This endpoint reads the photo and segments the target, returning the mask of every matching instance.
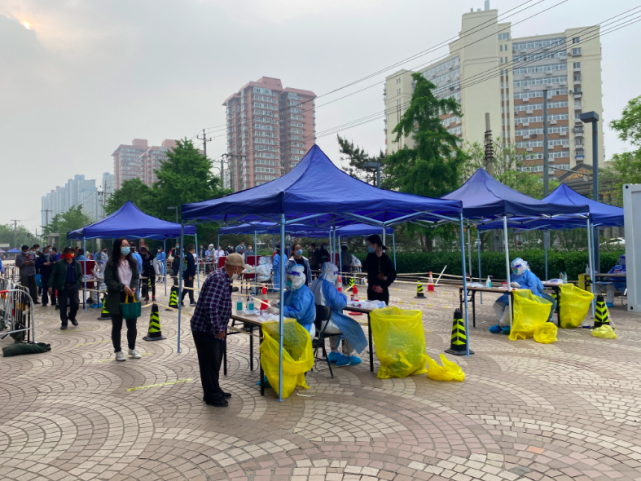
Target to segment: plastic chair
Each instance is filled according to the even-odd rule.
[[[316,305],[316,312],[314,324],[315,324],[316,332],[314,339],[312,341],[312,347],[314,351],[314,360],[326,361],[332,378],[333,378],[333,373],[329,359],[326,350],[325,343],[325,339],[342,335],[340,334],[326,334],[325,332],[332,313],[330,307]],[[319,348],[322,350],[323,358],[320,358],[316,355]]]

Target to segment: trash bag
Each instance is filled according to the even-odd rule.
[[[2,348],[4,358],[5,357],[8,357],[26,354],[44,353],[51,350],[50,344],[40,343],[35,343],[31,344],[25,343],[18,343],[11,345]]]
[[[610,325],[606,324],[594,329],[592,332],[592,336],[605,339],[615,339],[617,338],[616,334]]]
[[[535,341],[539,343],[549,344],[557,341],[557,334],[558,330],[557,326],[551,322],[547,322],[536,329],[533,336]]]
[[[388,307],[375,310],[370,313],[372,333],[377,356],[380,363],[377,377],[381,379],[393,378],[401,378],[414,374],[422,374],[427,372],[426,365],[428,357],[426,353],[426,345],[422,320],[422,312],[418,310],[403,310],[396,307]]]
[[[512,327],[509,335],[509,339],[515,341],[515,340],[532,338],[537,329],[547,323],[552,303],[540,297],[533,295],[529,289],[521,289],[513,291],[513,299],[514,303],[513,307],[514,313]]]
[[[427,364],[428,368],[427,373],[427,377],[434,380],[447,382],[452,381],[456,381],[461,382],[465,379],[465,375],[461,368],[455,363],[448,360],[443,353],[440,357],[443,366],[440,366],[437,361],[433,360],[431,357],[427,356]]]
[[[560,327],[566,329],[575,328],[581,325],[587,314],[594,296],[592,293],[579,288],[572,284],[562,284],[560,287]]]
[[[313,368],[314,362],[311,339],[307,330],[294,319],[284,319],[283,338],[283,399],[288,397],[294,390],[298,386],[309,388],[305,380],[305,373]],[[271,387],[278,393],[279,385],[279,321],[274,321],[262,323],[262,330],[264,338],[260,348],[261,355],[260,359],[262,367]]]

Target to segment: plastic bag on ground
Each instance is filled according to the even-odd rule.
[[[592,336],[605,339],[615,339],[617,338],[616,334],[610,325],[602,325],[601,327],[595,328],[592,332]]]
[[[534,340],[539,343],[549,344],[557,341],[557,336],[558,330],[557,326],[551,322],[547,322],[535,330],[534,335]]]
[[[444,382],[455,381],[462,382],[465,378],[465,374],[457,364],[447,359],[443,353],[439,356],[443,365],[442,367],[435,360],[428,356],[427,357],[427,363],[428,367],[427,374],[428,378],[438,381],[446,381]]]
[[[509,337],[510,340],[515,340],[532,338],[536,330],[542,326],[547,322],[552,304],[548,301],[532,294],[530,290],[524,289],[513,291],[514,311],[513,321]]]
[[[377,356],[380,363],[377,377],[381,379],[406,377],[413,374],[422,374],[427,372],[426,367],[427,360],[426,345],[422,320],[422,312],[418,310],[403,310],[396,307],[387,307],[373,311],[370,315],[373,338]]]
[[[579,288],[572,284],[564,284],[560,286],[560,327],[566,329],[575,328],[581,325],[587,314],[594,296],[592,293]]]
[[[314,362],[311,339],[309,333],[294,319],[284,319],[283,336],[283,399],[288,397],[294,390],[298,386],[309,388],[305,380],[305,373],[313,368]],[[261,355],[260,359],[262,368],[271,386],[278,395],[279,383],[279,321],[263,322],[262,329],[264,338],[260,348]]]

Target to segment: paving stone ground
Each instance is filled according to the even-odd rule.
[[[363,481],[456,480],[510,481],[519,480],[641,480],[641,318],[618,305],[610,311],[617,325],[618,340],[596,339],[586,329],[560,330],[557,343],[545,345],[530,340],[514,342],[486,331],[495,317],[490,305],[497,296],[487,294],[477,311],[477,328],[470,331],[471,345],[476,354],[468,358],[449,356],[467,373],[464,383],[439,383],[421,375],[400,379],[379,380],[369,369],[366,352],[360,365],[335,369],[333,380],[326,369],[308,374],[309,390],[300,389],[281,403],[270,389],[262,398],[257,386],[258,372],[249,370],[248,336],[241,334],[228,337],[228,373],[221,386],[233,394],[228,408],[219,409],[203,404],[196,355],[187,320],[182,327],[182,354],[176,351],[177,313],[160,310],[164,342],[144,342],[149,308],[139,321],[138,348],[144,357],[122,363],[114,362],[110,337],[111,321],[97,321],[98,310],[78,314],[79,325],[60,332],[57,311],[37,306],[37,339],[51,344],[51,353],[0,359],[0,480],[254,480]],[[435,358],[449,346],[453,307],[459,303],[454,289],[443,287],[421,303],[442,307],[422,307],[428,354]],[[394,301],[415,302],[409,286],[392,295]],[[0,348],[10,343],[10,339],[0,340]],[[163,294],[158,302],[168,304]]]

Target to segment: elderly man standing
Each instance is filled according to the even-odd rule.
[[[206,404],[218,407],[228,406],[227,398],[231,397],[231,394],[223,392],[219,385],[219,373],[223,356],[226,331],[232,310],[231,290],[232,280],[238,277],[244,268],[243,257],[239,254],[233,253],[228,256],[224,267],[215,270],[204,282],[191,322],[192,333],[198,357],[201,381],[204,394],[203,400]]]
[[[20,270],[20,280],[21,284],[24,288],[28,289],[34,304],[39,304],[38,299],[38,290],[36,280],[36,256],[35,252],[30,252],[28,245],[22,245],[21,252],[16,257],[15,264]]]

